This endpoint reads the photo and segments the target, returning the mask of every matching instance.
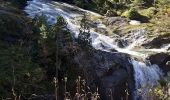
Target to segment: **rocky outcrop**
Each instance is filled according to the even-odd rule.
[[[128,23],[127,19],[119,17],[107,17],[106,20],[106,24],[109,25],[114,25],[123,26],[128,24]]]
[[[100,96],[102,100],[111,100],[112,97],[115,100],[121,100],[122,97],[123,99],[124,100],[126,99],[127,93],[124,91],[128,90],[130,94],[129,98],[132,100],[133,94],[133,92],[135,88],[134,83],[133,72],[133,68],[129,61],[129,56],[126,54],[115,52],[117,53],[111,53],[103,51],[93,49],[91,50],[83,49],[79,46],[78,45],[74,46],[76,49],[75,51],[74,49],[74,57],[72,55],[71,59],[69,54],[71,54],[73,54],[73,53],[65,53],[63,54],[68,54],[64,57],[67,58],[67,61],[72,61],[69,63],[73,63],[82,70],[88,86],[93,89],[98,87],[99,88]],[[67,50],[63,50],[66,52],[67,52]]]
[[[158,36],[156,37],[152,39],[151,39],[145,43],[141,45],[147,48],[160,48],[166,44],[169,44],[170,42],[170,36]]]
[[[155,64],[159,65],[159,66],[163,71],[165,74],[170,71],[170,63],[169,65],[170,59],[170,54],[166,53],[160,53],[156,54],[149,56],[148,60],[149,59],[151,63],[151,64]]]

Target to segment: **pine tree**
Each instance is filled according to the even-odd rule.
[[[80,27],[79,31],[80,29],[80,32],[78,36],[78,43],[83,47],[90,47],[91,45],[90,31],[89,23],[88,23],[86,14],[85,13],[81,21]]]

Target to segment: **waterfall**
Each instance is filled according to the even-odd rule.
[[[133,61],[131,63],[133,64],[134,72],[135,79],[136,83],[136,87],[137,91],[136,91],[138,95],[140,95],[142,100],[149,100],[147,99],[149,90],[155,86],[158,85],[158,81],[160,78],[161,75],[162,77],[162,73],[158,66],[159,65],[154,64],[156,65],[149,65],[151,64],[147,65],[147,64],[143,62],[139,62],[135,60],[131,60]]]
[[[79,25],[75,23],[79,23],[78,21],[79,17],[81,17],[83,13],[84,12],[85,12],[92,15],[93,16],[102,17],[101,15],[90,11],[84,10],[80,8],[64,3],[60,3],[51,1],[37,0],[31,0],[33,1],[28,1],[28,6],[24,8],[26,9],[24,10],[30,17],[34,18],[37,14],[38,15],[44,14],[46,17],[49,24],[53,24],[56,23],[56,18],[57,16],[61,16],[67,21],[68,25],[68,27],[72,32],[75,37],[77,37],[79,32],[80,25]],[[161,71],[158,66],[159,65],[149,65],[143,62],[140,62],[135,60],[131,60],[134,70],[134,76],[136,84],[137,94],[139,89],[145,89],[141,91],[140,92],[142,97],[140,98],[143,100],[147,100],[145,95],[147,95],[149,87],[153,87],[158,84],[158,79],[159,81],[161,74],[162,76]],[[112,52],[112,49],[116,50],[119,52],[125,53],[134,56],[144,58],[147,56],[146,51],[148,51],[150,50],[144,49],[141,49],[141,51],[145,51],[145,53],[133,50],[132,49],[134,46],[141,42],[145,40],[146,39],[141,38],[137,38],[135,39],[140,39],[139,41],[135,40],[133,40],[134,42],[126,48],[120,48],[115,42],[113,38],[103,35],[98,33],[93,30],[89,30],[91,31],[92,45],[95,49],[104,50],[102,51]],[[99,25],[103,27],[105,27],[104,26],[101,22]],[[161,49],[155,49],[155,51],[159,51]],[[166,48],[166,49],[169,48],[169,44]],[[153,50],[151,48],[150,51]],[[164,48],[163,51],[165,51]],[[136,33],[139,34],[141,33]]]

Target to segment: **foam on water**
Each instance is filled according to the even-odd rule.
[[[148,94],[149,90],[158,84],[158,80],[160,79],[160,76],[162,76],[162,72],[159,68],[158,65],[147,65],[147,64],[143,62],[139,62],[135,60],[132,60],[132,63],[134,67],[134,72],[135,72],[134,74],[136,83],[137,93],[140,95],[142,100],[148,100]]]

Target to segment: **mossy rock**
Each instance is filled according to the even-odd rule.
[[[134,0],[133,3],[135,5],[141,6],[142,5],[145,3],[144,0]]]
[[[130,10],[128,10],[121,14],[123,15],[120,16],[128,18],[132,20],[138,20],[142,22],[148,22],[148,18],[147,17],[142,15],[139,13],[138,12],[135,8],[130,8]]]
[[[135,19],[140,17],[140,15],[137,11],[137,10],[134,9],[136,8],[131,8],[131,9],[124,12],[121,16],[131,19]]]
[[[158,12],[156,8],[155,7],[151,7],[149,8],[148,8],[146,12],[146,16],[149,18],[151,18]]]
[[[133,0],[133,5],[138,6],[142,6],[149,7],[153,5],[154,4],[154,0]]]

